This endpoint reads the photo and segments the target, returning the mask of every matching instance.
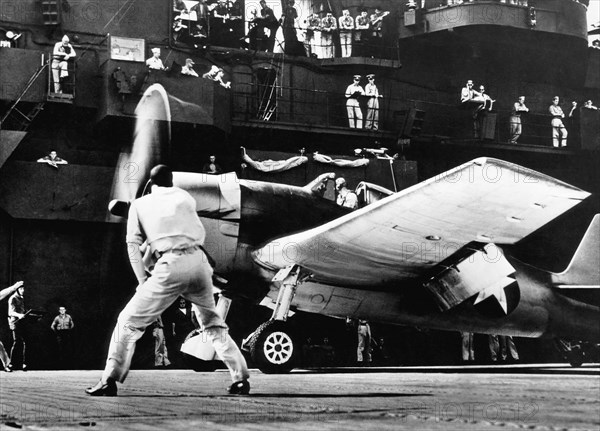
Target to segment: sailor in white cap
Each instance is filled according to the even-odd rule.
[[[156,47],[151,49],[151,50],[153,54],[154,55],[146,60],[146,64],[149,69],[156,70],[165,70],[165,68],[161,59],[160,58],[160,52],[161,54],[160,48]]]
[[[367,112],[365,125],[365,129],[378,130],[379,110],[379,98],[384,97],[379,94],[378,90],[375,84],[375,76],[376,75],[372,74],[367,75],[368,83],[365,87],[365,94],[368,98],[367,103]]]
[[[346,104],[350,129],[351,128],[363,128],[363,117],[358,97],[366,93],[359,83],[362,75],[354,75],[353,79],[353,83],[348,86],[345,93],[345,96],[347,100]]]
[[[52,57],[52,62],[51,66],[55,93],[62,93],[63,89],[61,84],[61,80],[69,75],[68,70],[68,60],[75,57],[76,55],[75,51],[70,43],[69,36],[64,35],[61,41],[56,43],[54,46]]]
[[[193,68],[194,62],[191,58],[187,58],[186,60],[186,64],[183,66],[181,70],[181,74],[196,77],[200,77],[197,73]]]

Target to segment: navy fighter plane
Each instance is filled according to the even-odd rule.
[[[239,179],[234,172],[216,176],[196,173],[174,172],[174,184],[188,191],[196,199],[197,211],[208,233],[204,247],[213,258],[221,292],[220,308],[225,315],[229,298],[248,297],[273,310],[272,317],[244,339],[244,345],[261,371],[273,373],[290,371],[300,350],[287,318],[296,311],[437,329],[530,337],[553,337],[575,366],[585,359],[585,347],[600,341],[600,303],[590,303],[585,293],[600,287],[600,214],[593,219],[567,269],[559,274],[537,269],[505,253],[503,247],[518,244],[521,240],[589,197],[589,193],[541,173],[497,159],[479,158],[397,193],[366,183],[358,185],[360,208],[352,211],[324,197],[323,189],[335,175],[323,175],[304,187]],[[111,213],[124,216],[128,201],[142,193],[144,177],[161,155],[155,148],[169,133],[152,129],[170,118],[169,98],[161,87],[152,86],[138,106],[138,126],[132,151],[123,154],[121,169],[131,178],[131,165],[140,175],[139,181],[127,183],[117,174]],[[150,141],[150,151],[139,144]]]

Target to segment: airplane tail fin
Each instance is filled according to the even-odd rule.
[[[564,288],[575,287],[579,287],[596,288],[600,287],[600,214],[596,214],[593,219],[583,237],[571,261],[565,270],[561,273],[553,274],[553,280],[554,284]]]

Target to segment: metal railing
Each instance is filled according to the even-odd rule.
[[[455,6],[463,4],[474,3],[497,3],[524,7],[526,8],[530,6],[528,0],[423,0],[422,3],[424,9],[434,9],[445,6]]]
[[[347,113],[345,94],[341,94],[323,90],[317,90],[301,89],[283,86],[277,86],[275,90],[276,101],[270,100],[266,102],[266,97],[272,93],[272,86],[261,84],[239,84],[234,86],[234,103],[233,118],[244,120],[261,120],[274,122],[291,123],[307,126],[336,127],[348,127],[349,123]],[[266,103],[277,106],[276,110],[266,120],[262,114]],[[367,101],[361,101],[363,116],[363,125],[366,124],[367,110]],[[383,110],[379,108],[377,112],[382,114]]]
[[[464,109],[458,104],[439,103],[413,99],[407,102],[412,106],[425,111],[427,115],[423,131],[424,135],[433,135],[464,140],[496,142],[507,144],[514,144],[515,130],[513,129],[516,125],[511,110],[496,108],[492,111],[481,111],[475,117],[472,109]],[[516,144],[549,147],[553,147],[553,128],[551,124],[552,116],[545,112],[533,112],[520,113],[520,120],[521,132],[516,140]],[[575,131],[579,126],[577,117],[570,118],[566,117],[563,121],[564,127],[570,134],[568,141],[574,142],[578,141]]]
[[[199,25],[197,19],[184,22],[176,16],[174,23],[173,38],[177,42],[195,47],[210,45],[275,53],[284,53],[288,55],[321,58],[361,57],[399,60],[397,37],[382,38],[381,34],[371,29],[367,30],[338,30],[326,31],[319,29],[310,29],[303,27],[286,27],[281,30],[264,31],[264,26],[256,25],[251,21],[245,23],[239,19],[231,20],[211,19],[202,21],[207,24]]]
[[[345,96],[341,93],[318,89],[307,89],[282,86],[274,86],[248,82],[235,84],[233,88],[233,118],[242,121],[267,121],[273,123],[284,123],[307,127],[339,127],[350,128]],[[483,141],[509,144],[513,136],[511,129],[511,111],[507,109],[498,109],[482,112],[474,118],[472,109],[464,109],[457,103],[434,102],[411,98],[399,98],[385,94],[384,98],[379,100],[379,130],[387,132],[410,133],[402,130],[406,116],[411,108],[425,111],[426,115],[420,127],[420,135],[426,137],[438,137],[442,139],[469,141]],[[553,146],[552,137],[551,115],[541,112],[521,113],[521,131],[517,144],[549,147]],[[277,99],[269,102],[277,107],[267,120],[261,116],[261,106],[265,107],[265,94],[273,95]],[[565,118],[563,122],[570,135],[569,140],[575,141],[576,119]],[[362,128],[366,130],[368,113],[367,98],[360,96],[359,101],[363,117]]]
[[[48,97],[51,99],[75,99],[76,69],[76,61],[68,61],[52,60],[52,54],[50,54],[50,66],[48,69]]]

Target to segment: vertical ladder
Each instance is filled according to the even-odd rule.
[[[285,55],[281,54],[281,58],[278,62],[277,67],[274,66],[275,55],[272,56],[269,70],[275,72],[275,77],[269,87],[267,96],[267,87],[262,95],[262,100],[260,100],[257,114],[257,118],[263,121],[269,121],[277,109],[277,93],[279,77],[283,72],[284,62]]]
[[[269,96],[264,107],[261,105],[259,113],[259,119],[262,119],[264,121],[270,121],[271,117],[275,113],[277,106],[277,98],[275,94],[275,91],[277,87],[277,77],[271,87]]]

